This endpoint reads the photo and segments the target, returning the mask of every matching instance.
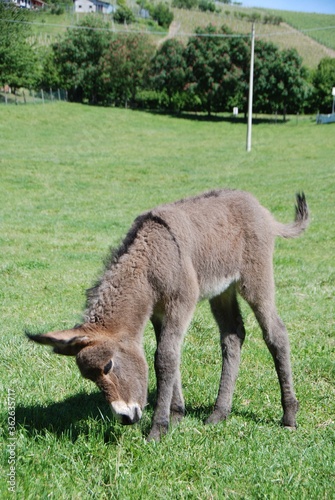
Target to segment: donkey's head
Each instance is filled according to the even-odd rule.
[[[27,334],[30,339],[39,343],[52,346],[55,353],[65,355],[76,356],[76,361],[82,375],[96,383],[102,391],[116,418],[124,424],[134,424],[141,418],[143,409],[146,403],[148,372],[147,365],[142,347],[136,342],[118,337],[112,337],[103,332],[82,325],[70,330],[53,332],[41,335]]]

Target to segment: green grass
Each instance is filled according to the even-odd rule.
[[[335,280],[334,211],[335,174],[333,148],[334,125],[317,126],[313,116],[276,124],[264,121],[253,126],[253,147],[251,153],[245,153],[246,125],[240,122],[195,120],[124,110],[59,103],[42,106],[2,107],[0,126],[1,223],[0,244],[1,346],[0,363],[2,440],[0,498],[14,497],[7,491],[9,467],[8,389],[15,391],[16,498],[33,499],[185,499],[257,498],[280,499],[332,499],[335,491],[334,468],[335,373],[334,364],[334,284]],[[110,245],[118,243],[137,214],[157,204],[221,186],[250,190],[283,222],[292,220],[295,191],[305,190],[313,219],[307,233],[297,240],[277,240],[275,258],[278,308],[290,334],[295,385],[300,407],[297,432],[289,432],[279,426],[281,411],[278,385],[272,363],[255,320],[247,305],[242,304],[247,333],[231,417],[224,423],[211,427],[202,425],[214,405],[220,372],[220,359],[217,330],[206,303],[199,304],[183,347],[182,376],[188,415],[158,444],[145,442],[152,418],[155,384],[153,371],[154,335],[149,325],[145,334],[145,347],[150,367],[149,404],[139,425],[125,428],[113,422],[107,406],[95,385],[81,377],[73,359],[52,354],[49,349],[27,342],[23,329],[40,331],[70,327],[80,319],[85,290],[94,282]]]
[[[335,15],[330,15],[314,13],[308,13],[289,11],[281,11],[280,15],[290,25],[299,30],[308,30],[307,35],[321,44],[334,50],[335,50],[335,38],[334,34],[335,28]],[[326,28],[332,28],[330,29],[324,29]]]

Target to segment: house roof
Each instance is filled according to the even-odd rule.
[[[96,4],[98,4],[96,3],[109,5],[116,6],[116,1],[110,0],[88,0],[91,2]],[[74,4],[75,3],[81,0],[73,0]]]

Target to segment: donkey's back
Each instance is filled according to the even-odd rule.
[[[234,282],[240,282],[244,283],[250,279],[254,281],[261,280],[262,275],[271,275],[272,265],[272,256],[275,236],[296,237],[307,227],[308,215],[306,202],[304,196],[297,196],[296,218],[294,222],[286,225],[276,221],[272,214],[258,202],[256,198],[247,192],[235,190],[214,190],[195,197],[183,199],[171,204],[159,206],[149,213],[163,221],[173,237],[173,244],[178,246],[181,262],[182,270],[194,271],[199,291],[199,298],[209,298],[220,294]],[[268,286],[273,286],[269,281]]]

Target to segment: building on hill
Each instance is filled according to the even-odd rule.
[[[5,0],[6,3],[11,3],[20,8],[31,9],[39,9],[44,8],[47,4],[41,0]]]
[[[106,0],[107,1],[95,0],[74,0],[73,5],[74,3],[74,11],[77,13],[90,13],[99,12],[105,14],[110,14],[115,12],[117,8]]]

